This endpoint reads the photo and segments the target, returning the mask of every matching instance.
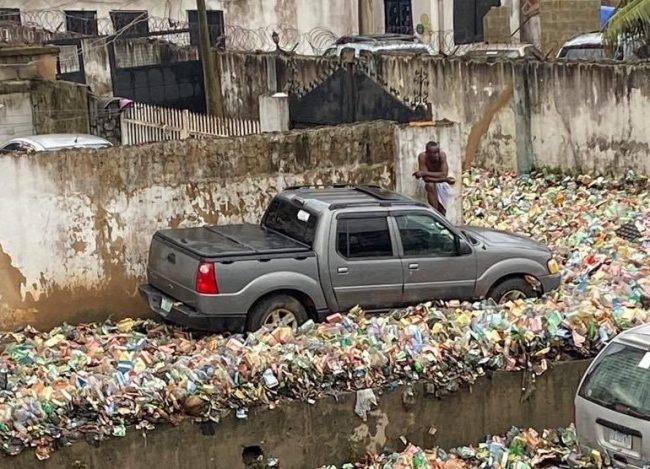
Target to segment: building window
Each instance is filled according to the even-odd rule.
[[[145,35],[149,33],[148,15],[148,11],[111,11],[110,14],[115,34],[134,35]]]
[[[97,15],[96,11],[65,11],[66,23],[66,29],[68,32],[72,32],[88,36],[94,36],[98,35]]]
[[[223,11],[219,10],[207,10],[207,19],[209,32],[210,42],[213,46],[220,47],[225,47],[224,26],[224,20]],[[199,46],[199,29],[198,10],[187,10],[189,26],[190,26],[190,44],[194,46]]]
[[[387,33],[413,35],[413,24],[411,0],[384,0],[385,14],[385,32]]]
[[[9,22],[21,24],[20,9],[16,8],[0,8],[0,22]]]

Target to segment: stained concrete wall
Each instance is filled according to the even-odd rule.
[[[85,75],[86,83],[90,86],[92,93],[98,96],[113,96],[113,90],[110,63],[105,39],[92,38],[81,40],[81,57],[83,60],[83,68]]]
[[[8,81],[0,82],[0,143],[13,138],[42,133],[88,133],[89,125],[87,91],[85,87],[72,83],[66,82],[42,80],[31,80],[29,81]]]
[[[411,125],[395,126],[395,145],[396,149],[395,168],[396,191],[426,202],[426,192],[420,180],[416,181],[413,176],[414,172],[418,170],[418,155],[424,151],[427,143],[432,140],[438,143],[448,157],[449,176],[453,177],[459,182],[451,187],[452,194],[448,203],[446,217],[454,224],[459,225],[463,224],[462,207],[462,163],[458,156],[461,150],[461,138],[459,125],[448,121],[432,123],[419,123]]]
[[[266,456],[278,457],[281,469],[317,468],[325,464],[338,464],[361,459],[367,450],[377,452],[387,446],[397,450],[403,447],[400,437],[427,448],[437,446],[448,448],[482,441],[486,435],[506,433],[511,426],[532,427],[539,430],[569,425],[573,419],[573,399],[580,379],[589,361],[560,362],[530,384],[523,372],[496,372],[491,378],[481,378],[470,388],[465,387],[441,399],[427,394],[425,384],[415,385],[415,404],[411,406],[402,405],[402,387],[379,396],[379,406],[370,412],[366,423],[354,413],[355,394],[347,393],[318,400],[313,407],[302,402],[284,403],[274,410],[250,409],[248,420],[238,420],[231,415],[218,424],[201,426],[188,423],[175,427],[161,427],[143,437],[139,431],[129,429],[125,438],[107,440],[96,447],[83,443],[76,443],[53,454],[50,460],[39,462],[29,451],[15,458],[0,460],[3,467],[26,469],[112,468],[137,469],[144,467],[205,468],[210,467],[236,469],[243,468],[242,449],[248,446],[261,446]]]
[[[152,235],[159,228],[258,221],[270,198],[287,185],[343,181],[376,183],[393,187],[392,163],[394,156],[393,124],[387,123],[369,123],[282,134],[267,134],[225,139],[178,141],[138,146],[118,147],[103,151],[83,150],[31,155],[0,155],[0,211],[4,219],[0,226],[0,303],[8,303],[7,311],[0,315],[0,330],[28,324],[45,329],[63,321],[78,322],[143,314],[147,311],[137,294],[137,287],[144,279],[148,246]]]
[[[0,83],[0,142],[4,142],[11,139],[22,136],[31,134],[32,130],[32,110],[28,83],[17,83]]]
[[[539,0],[539,13],[542,50],[544,54],[555,54],[563,44],[572,37],[578,34],[601,30],[600,17],[601,0]]]
[[[463,159],[466,165],[477,164],[490,168],[515,169],[525,161],[538,166],[552,166],[583,171],[594,170],[621,174],[631,169],[648,175],[650,168],[648,120],[645,115],[650,102],[650,81],[646,80],[650,65],[553,62],[523,62],[501,61],[489,63],[456,59],[446,60],[432,57],[408,58],[392,56],[378,56],[359,66],[363,70],[368,70],[389,88],[395,89],[406,102],[423,99],[432,105],[433,121],[445,119],[459,123],[462,141],[461,154],[450,156]],[[222,85],[228,114],[250,118],[259,116],[257,96],[268,92],[270,80],[277,89],[286,89],[292,80],[299,89],[308,90],[322,82],[338,66],[337,59],[276,57],[266,54],[220,54],[224,79]],[[424,81],[415,80],[419,75]]]

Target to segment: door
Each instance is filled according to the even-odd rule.
[[[368,214],[355,214],[351,216],[340,216],[336,221],[336,227],[331,230],[336,244],[336,249],[330,248],[330,260],[329,264],[331,280],[334,292],[340,311],[346,311],[358,304],[368,310],[377,310],[400,306],[402,302],[403,277],[401,260],[395,247],[395,233],[391,233],[386,215]]]
[[[410,213],[395,213],[395,220],[399,234],[404,282],[404,298],[407,303],[414,304],[436,299],[471,299],[474,294],[476,275],[476,259],[473,250],[470,254],[458,255],[456,234],[442,221],[429,212],[412,212]]]

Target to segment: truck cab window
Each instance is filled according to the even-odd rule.
[[[337,229],[337,251],[345,258],[351,259],[360,258],[372,258],[393,257],[393,251],[386,217],[374,217],[372,218],[346,218],[338,220]]]
[[[276,198],[272,201],[262,221],[262,225],[311,247],[314,241],[318,217],[299,208],[287,200]]]
[[[446,227],[441,223],[431,216],[415,214],[396,216],[405,257],[406,256],[416,256],[439,255],[447,256],[456,254],[455,235]]]

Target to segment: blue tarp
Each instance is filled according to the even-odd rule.
[[[600,9],[600,21],[601,27],[606,25],[610,18],[614,13],[615,9],[615,7],[607,6],[601,6]]]

